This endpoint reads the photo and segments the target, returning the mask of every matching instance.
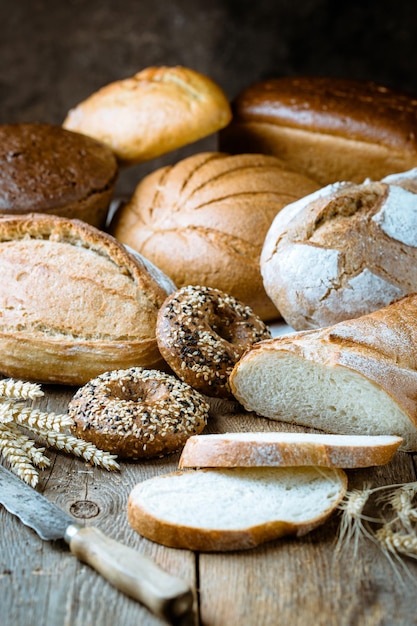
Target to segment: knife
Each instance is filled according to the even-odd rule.
[[[140,602],[158,616],[176,623],[190,615],[193,599],[192,591],[184,581],[167,573],[151,560],[138,552],[108,537],[97,528],[92,526],[82,527],[74,522],[74,518],[59,508],[0,464],[0,503],[11,513],[17,516],[23,523],[31,528],[44,540],[55,540],[64,539],[75,556],[92,567],[114,586],[127,595]]]

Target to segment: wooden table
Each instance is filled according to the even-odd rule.
[[[379,548],[367,539],[361,543],[357,558],[353,558],[353,548],[349,547],[343,558],[333,559],[339,519],[337,515],[320,528],[301,539],[282,539],[248,551],[228,553],[199,553],[162,547],[142,538],[131,529],[126,518],[127,497],[132,487],[144,478],[176,469],[178,453],[162,459],[123,464],[119,473],[91,467],[82,460],[59,453],[50,453],[51,467],[41,473],[40,491],[59,506],[77,516],[78,522],[96,525],[110,536],[151,557],[166,570],[187,580],[196,592],[194,624],[208,626],[370,626],[417,625],[417,564],[406,560],[410,576],[400,580]],[[5,626],[154,626],[166,623],[152,615],[141,605],[118,592],[91,569],[73,557],[62,542],[46,543],[0,506],[1,541],[0,560],[0,625]],[[416,480],[413,455],[399,453],[387,467],[349,471],[349,489],[360,488],[366,481],[376,485]],[[276,422],[240,412],[226,411],[213,412],[207,432],[280,429]],[[63,413],[75,389],[46,387],[42,408]]]

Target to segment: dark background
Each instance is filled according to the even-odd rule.
[[[417,94],[417,0],[350,0],[346,2],[327,0],[21,0],[0,0],[0,123],[24,121],[41,121],[60,124],[70,108],[107,83],[127,77],[151,65],[183,65],[207,74],[221,85],[231,99],[249,84],[268,77],[299,74],[337,76],[370,80]],[[119,182],[119,193],[129,194],[143,175],[155,168],[197,151],[216,148],[215,138],[211,137],[168,156],[123,172]]]

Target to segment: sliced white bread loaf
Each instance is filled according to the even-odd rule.
[[[302,332],[258,343],[243,355],[230,375],[230,385],[235,398],[248,410],[269,418],[314,428],[330,433],[365,435],[394,435],[404,438],[402,449],[410,451],[417,450],[417,360],[416,356],[417,334],[417,294],[405,297],[373,313],[320,330]]]
[[[128,521],[137,532],[150,540],[172,547],[203,551],[222,551],[247,549],[285,535],[302,536],[326,521],[346,494],[347,478],[343,470],[311,467],[292,468],[263,468],[195,470],[179,471],[145,480],[134,487],[130,494],[128,502]]]
[[[234,432],[223,434],[205,434],[192,436],[186,442],[179,461],[179,468],[204,467],[277,467],[312,466],[350,468],[367,467],[386,464],[391,460],[402,441],[401,437],[390,436],[377,436],[345,435],[281,432]]]

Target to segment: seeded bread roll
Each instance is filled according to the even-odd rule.
[[[23,216],[0,218],[0,354],[0,372],[6,376],[42,382],[81,385],[102,372],[134,366],[164,368],[164,362],[158,350],[155,333],[157,313],[167,294],[175,290],[173,282],[140,255],[130,253],[112,237],[81,221],[40,214],[30,214]]]
[[[387,179],[392,182],[371,182],[362,184],[342,183],[328,186],[284,208],[275,219],[266,236],[261,257],[261,271],[266,291],[288,324],[297,331],[328,326],[346,319],[355,318],[387,305],[395,299],[417,290],[417,194],[409,190],[417,183],[417,169]]]
[[[116,213],[110,229],[117,239],[143,254],[169,275],[178,287],[191,284],[212,287],[229,294],[252,308],[255,313],[264,320],[271,320],[280,316],[265,292],[260,272],[259,259],[265,236],[276,214],[287,204],[317,189],[318,185],[309,179],[290,170],[278,159],[262,155],[244,155],[232,156],[215,152],[196,154],[173,165],[162,168],[145,177],[136,189],[132,199]]]
[[[229,102],[223,90],[207,76],[188,68],[178,67],[149,67],[129,78],[111,83],[93,94],[70,111],[63,123],[64,128],[77,131],[96,138],[109,146],[123,165],[130,165],[152,159],[200,139],[217,131],[231,120],[231,112]]]
[[[0,214],[20,214],[32,212],[48,213],[70,218],[77,218],[98,227],[104,227],[110,202],[112,197],[118,174],[117,162],[112,152],[107,146],[81,134],[65,130],[58,126],[38,123],[0,124]]]
[[[282,77],[259,82],[244,89],[232,104],[233,117],[231,123],[220,133],[220,149],[232,153],[260,152],[274,155],[286,161],[295,169],[323,185],[345,180],[360,183],[367,177],[377,180],[389,174],[409,169],[417,165],[417,97],[373,83],[322,77]]]
[[[209,411],[209,405],[199,393],[173,376],[160,371],[140,368],[130,368],[126,370],[117,370],[104,373],[90,381],[76,392],[68,405],[68,412],[74,423],[72,429],[74,435],[95,444],[99,448],[115,454],[120,458],[135,460],[160,456],[177,451],[182,447],[190,436],[201,433],[207,422]]]
[[[212,288],[196,286],[185,286],[168,296],[158,312],[156,331],[158,346],[163,357],[179,378],[208,396],[227,398],[231,396],[228,377],[238,359],[248,347],[257,342],[272,337],[269,328],[255,315],[251,309],[228,294]]]

